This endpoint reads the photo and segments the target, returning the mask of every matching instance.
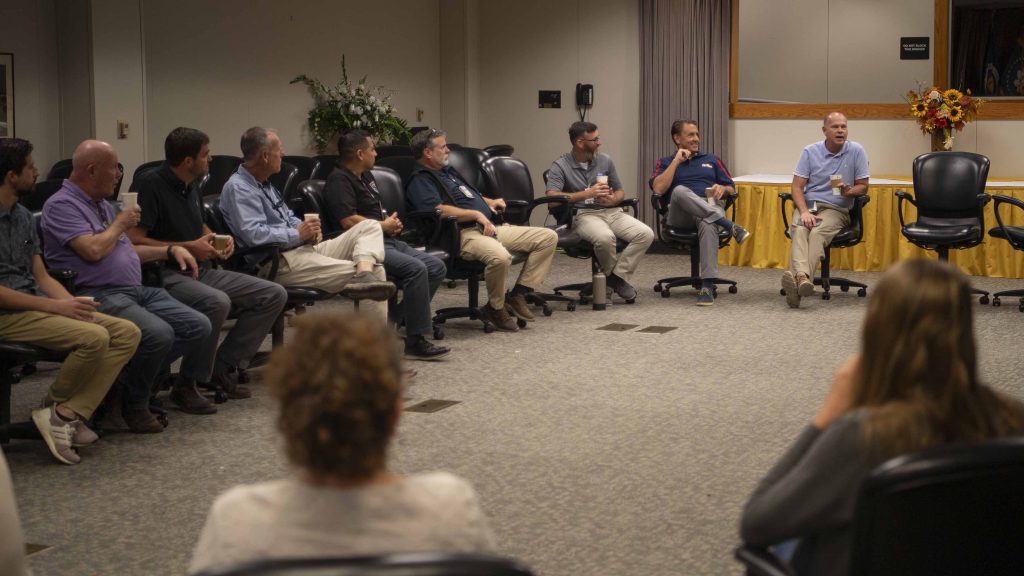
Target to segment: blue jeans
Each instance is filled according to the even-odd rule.
[[[404,318],[408,337],[428,334],[432,330],[430,301],[446,275],[446,267],[441,260],[409,246],[400,240],[386,238],[384,242],[385,254],[383,265],[386,274],[402,292],[402,301],[391,308],[389,315],[394,321]]]
[[[127,404],[134,409],[147,406],[160,371],[181,356],[182,362],[179,373],[185,383],[190,385],[203,375],[197,368],[196,358],[201,357],[200,348],[211,332],[211,324],[206,316],[172,298],[163,288],[139,287],[112,287],[90,288],[82,290],[80,295],[91,296],[99,300],[99,312],[131,321],[141,330],[142,336],[136,352],[122,372],[122,380],[126,385]]]

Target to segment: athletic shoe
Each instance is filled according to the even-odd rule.
[[[706,287],[702,287],[699,291],[697,298],[696,305],[699,306],[713,306],[715,299],[714,294],[712,289]]]
[[[369,271],[363,271],[354,275],[341,291],[340,294],[354,300],[361,300],[365,299],[377,301],[385,301],[391,298],[395,293],[397,289],[393,283],[386,281],[381,281]]]
[[[788,270],[784,272],[781,281],[782,287],[785,293],[786,301],[790,308],[799,308],[801,297],[798,291],[796,278],[792,272]]]
[[[100,437],[84,423],[81,419],[77,419],[71,422],[74,429],[74,432],[72,438],[72,446],[76,448],[88,446],[96,442]]]
[[[637,295],[635,288],[623,279],[614,274],[607,275],[607,285],[611,287],[619,297],[623,298],[625,300],[634,300]]]
[[[55,404],[45,408],[40,408],[32,411],[32,419],[54,457],[64,464],[72,465],[80,463],[80,457],[72,447],[72,439],[74,435],[75,429],[71,421],[65,421],[57,415]]]
[[[742,244],[750,238],[751,234],[747,229],[737,224],[734,224],[732,234],[736,240],[737,244]]]
[[[797,290],[801,297],[808,297],[813,295],[814,291],[814,283],[805,275],[801,273],[796,276]]]

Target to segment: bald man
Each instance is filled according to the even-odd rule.
[[[137,207],[116,213],[108,200],[121,173],[116,153],[110,145],[102,141],[88,140],[79,145],[73,156],[73,172],[60,190],[46,202],[41,216],[45,258],[51,267],[72,269],[77,273],[77,293],[98,299],[100,312],[129,320],[138,326],[142,334],[138,349],[122,373],[113,393],[119,400],[111,409],[121,408],[125,423],[134,433],[159,433],[164,429],[148,409],[158,375],[178,357],[182,358],[179,375],[171,392],[171,400],[183,411],[196,414],[212,414],[217,409],[195,389],[196,378],[204,376],[196,361],[201,355],[200,347],[210,335],[211,325],[208,317],[173,299],[163,288],[142,287],[141,262],[165,262],[183,271],[199,272],[196,261],[186,248],[179,246],[133,246],[125,233],[139,222],[140,212]]]

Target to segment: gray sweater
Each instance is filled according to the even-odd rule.
[[[864,410],[857,410],[843,415],[823,431],[813,426],[806,427],[791,447],[765,476],[747,502],[741,519],[740,536],[747,545],[768,546],[796,538],[801,539],[791,563],[801,576],[814,575],[845,576],[849,570],[853,531],[852,526],[855,503],[859,487],[868,473],[883,460],[869,457],[863,438]]]

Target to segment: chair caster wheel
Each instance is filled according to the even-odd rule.
[[[824,300],[830,300],[831,296],[832,295],[828,292],[823,292],[821,297],[823,301]]]
[[[780,289],[779,292],[779,293],[781,296],[785,296],[786,294],[784,289]]]
[[[157,420],[165,429],[169,425],[169,421],[166,414],[159,414],[155,416]]]
[[[214,392],[213,400],[215,404],[222,404],[227,402],[228,398],[224,390],[218,387]]]
[[[445,337],[445,333],[443,329],[439,327],[435,327],[433,330],[433,340],[443,340]]]
[[[447,282],[447,287],[450,288],[455,288],[456,284],[455,280],[450,280],[448,281]]]
[[[485,333],[493,333],[495,329],[493,325],[489,323],[485,323],[483,329]]]
[[[846,292],[848,292],[850,288],[850,286],[848,285],[842,284],[844,285],[840,285],[840,290],[845,293]]]
[[[566,306],[566,310],[570,312],[572,312],[576,311],[577,307],[576,303],[574,302],[568,302]]]
[[[635,298],[630,298],[632,299],[626,299],[625,302],[627,304],[634,304],[636,300]]]
[[[655,284],[655,286],[653,288],[654,292],[662,292],[662,285],[660,284]]]
[[[738,287],[734,285],[730,285],[727,291],[731,294],[736,294],[738,291]]]
[[[661,296],[664,298],[669,298],[670,296],[670,290],[666,288],[661,291]]]
[[[982,295],[979,299],[979,303],[983,305],[985,305],[989,304],[989,297],[985,295]]]
[[[523,319],[517,317],[516,322],[517,326],[521,329],[526,328],[527,324],[527,321]]]
[[[994,297],[991,303],[993,307],[999,307],[1001,306],[1001,302],[999,297]]]
[[[552,315],[553,311],[550,306],[545,306],[542,310],[543,315],[548,317]]]
[[[866,288],[859,288],[857,292],[857,296],[860,297],[865,297],[867,293],[867,292]]]
[[[589,297],[581,296],[578,302],[582,305],[586,305],[590,303],[590,299],[588,298]]]
[[[1018,307],[1020,312],[1024,313],[1024,301],[1022,301],[1019,305]]]

